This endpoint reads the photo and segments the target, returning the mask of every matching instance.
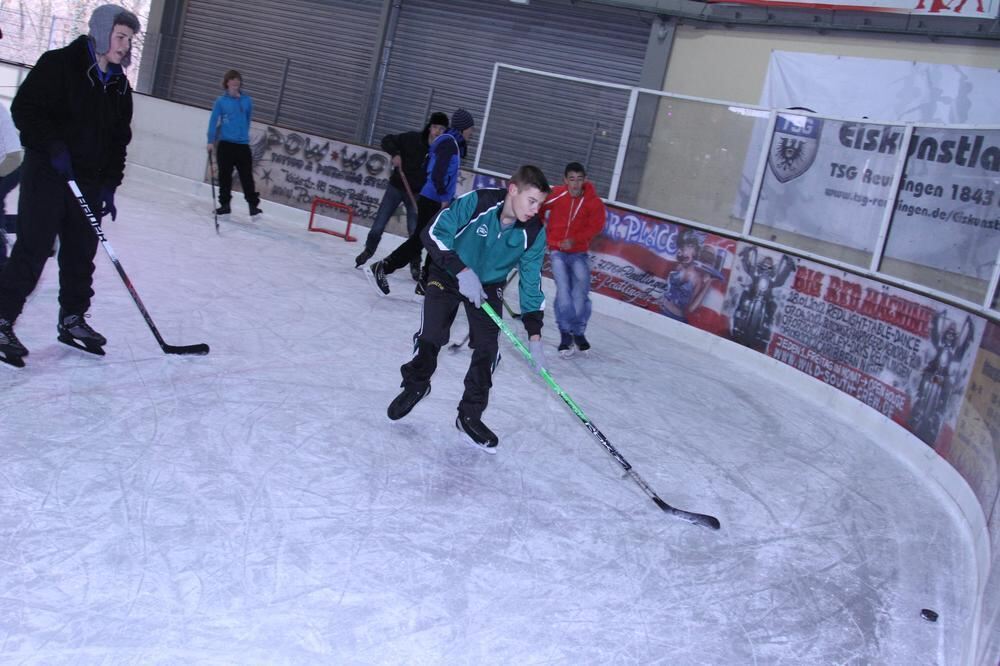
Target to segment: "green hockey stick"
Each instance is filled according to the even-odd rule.
[[[673,507],[660,498],[639,475],[596,426],[587,417],[581,409],[572,399],[555,381],[546,369],[540,369],[540,373],[546,382],[567,405],[597,440],[639,486],[656,504],[663,511],[688,522],[717,530],[721,527],[718,519],[710,515],[695,513]],[[535,364],[530,352],[509,326],[502,320],[488,303],[484,302],[481,307],[530,364]]]

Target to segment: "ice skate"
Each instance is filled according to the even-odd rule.
[[[498,437],[477,417],[473,417],[459,414],[456,420],[456,428],[464,434],[464,439],[469,443],[477,448],[490,454],[495,454],[498,443]]]
[[[360,268],[373,256],[373,251],[366,248],[360,253],[359,253],[355,259],[355,268]]]
[[[221,205],[213,211],[216,217],[222,217],[228,220],[228,217],[231,213],[231,209],[228,204]]]
[[[18,339],[13,331],[13,323],[6,319],[0,318],[0,360],[12,366],[22,368],[25,364],[22,357],[27,356],[29,352]]]
[[[561,335],[560,343],[558,347],[558,352],[561,358],[568,359],[574,355],[573,340],[573,336],[566,332],[560,331],[560,337]]]
[[[249,213],[252,221],[259,221],[263,213],[261,209],[256,205],[249,206]]]
[[[390,289],[384,270],[383,261],[378,261],[371,265],[368,271],[365,271],[366,276],[376,289],[383,295],[389,295]]]
[[[430,393],[431,388],[429,384],[422,388],[414,387],[405,387],[401,393],[391,402],[387,410],[387,415],[390,420],[398,420],[407,415],[415,406],[419,401]]]
[[[574,343],[583,356],[589,356],[589,351],[591,347],[589,342],[583,334],[573,336]]]
[[[105,355],[103,346],[107,344],[106,338],[91,328],[85,319],[86,314],[66,314],[60,311],[60,319],[57,327],[58,333],[58,340],[63,343],[89,353],[97,355]]]

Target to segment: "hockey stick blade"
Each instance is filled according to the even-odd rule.
[[[661,498],[654,496],[653,501],[665,512],[690,523],[706,527],[715,530],[719,530],[721,526],[719,520],[713,516],[709,515],[690,512],[673,507],[662,500]]]
[[[209,353],[210,349],[208,345],[204,343],[198,343],[200,344],[186,345],[182,345],[178,346],[166,344],[161,345],[163,351],[168,354],[183,355],[205,355]]]
[[[687,522],[716,530],[720,529],[720,523],[714,516],[690,512],[674,508],[662,500],[611,443],[603,433],[590,421],[579,407],[555,381],[545,368],[540,368],[540,375],[553,391],[557,394],[608,453],[636,483],[663,511]],[[487,303],[482,303],[482,309],[529,363],[534,363],[530,352],[506,323],[502,321],[492,307]]]

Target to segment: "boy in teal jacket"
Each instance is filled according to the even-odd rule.
[[[465,390],[459,404],[456,426],[475,445],[491,453],[495,452],[499,438],[480,420],[487,406],[493,371],[499,361],[498,328],[480,306],[485,301],[502,316],[503,287],[507,276],[516,265],[519,271],[519,297],[523,323],[529,336],[529,348],[538,368],[544,368],[544,354],[541,337],[545,299],[541,287],[541,271],[546,245],[545,232],[537,213],[550,188],[544,174],[535,166],[521,166],[512,177],[506,189],[485,189],[473,191],[457,199],[423,231],[423,241],[431,260],[420,329],[416,335],[414,355],[401,369],[403,390],[387,408],[388,418],[395,420],[402,418],[430,391],[430,380],[436,368],[438,351],[449,339],[449,332],[460,304],[464,306],[470,327],[470,344],[473,354],[465,379]]]

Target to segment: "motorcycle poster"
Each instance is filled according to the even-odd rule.
[[[915,294],[810,261],[740,242],[724,310],[731,320],[730,337],[835,387],[890,417],[932,447],[947,446],[954,434],[956,417],[983,332],[983,319]]]

